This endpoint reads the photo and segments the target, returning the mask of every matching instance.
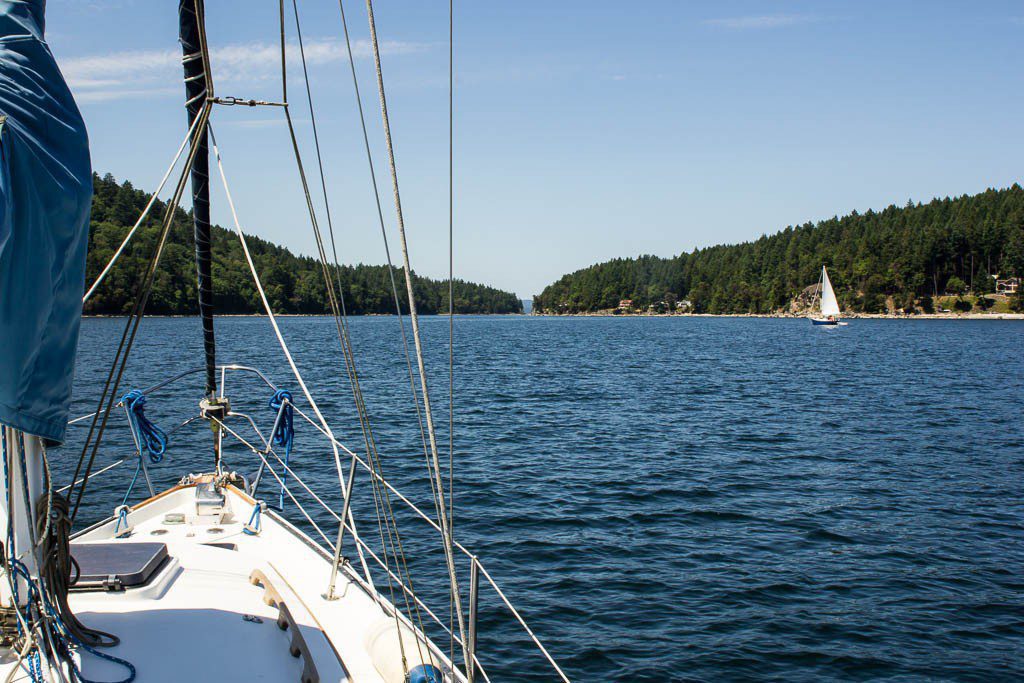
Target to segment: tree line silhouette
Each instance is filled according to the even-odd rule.
[[[822,265],[826,265],[842,308],[862,312],[884,312],[889,305],[909,311],[931,309],[932,298],[948,292],[984,294],[995,291],[994,277],[1024,277],[1024,190],[1016,183],[1010,188],[898,206],[795,226],[742,244],[713,246],[669,258],[646,255],[635,258],[619,258],[565,275],[534,297],[534,311],[548,313],[574,313],[616,309],[621,299],[631,299],[641,309],[667,301],[689,300],[692,311],[702,313],[770,313],[780,311],[809,286],[817,284]],[[1024,307],[1019,295],[1010,304],[1019,311]]]
[[[331,312],[319,260],[294,254],[287,249],[254,236],[247,236],[247,243],[272,308],[277,313],[322,314]],[[134,188],[128,181],[119,184],[110,174],[93,176],[94,189],[87,261],[87,287],[97,278],[143,210],[152,195]],[[198,313],[192,220],[190,214],[179,207],[174,210],[171,228],[146,309],[151,314],[186,315]],[[166,204],[158,200],[106,279],[84,307],[85,314],[128,314],[156,243]],[[236,234],[214,225],[212,269],[215,313],[238,314],[260,313],[263,309]],[[338,270],[347,314],[394,314],[395,304],[387,265],[342,265]],[[522,302],[512,293],[457,279],[453,282],[455,311],[459,313],[522,313]],[[414,276],[417,311],[426,314],[445,313],[448,309],[448,281]],[[394,268],[403,314],[408,310],[402,272]]]

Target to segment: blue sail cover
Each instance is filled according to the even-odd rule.
[[[84,121],[43,37],[45,0],[0,0],[0,423],[61,443],[65,436],[81,314],[92,185],[90,156]]]

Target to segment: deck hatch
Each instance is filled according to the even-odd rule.
[[[145,585],[169,557],[165,543],[118,543],[105,543],[71,544],[71,553],[80,568],[80,577],[71,590],[104,590],[115,591]]]

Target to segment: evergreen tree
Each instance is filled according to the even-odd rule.
[[[284,248],[250,235],[246,240],[275,313],[322,314],[330,312],[320,261],[296,255]],[[129,182],[118,184],[112,175],[93,175],[94,191],[88,248],[86,281],[91,285],[110,259],[151,198],[147,193],[134,189]],[[147,306],[148,314],[194,314],[198,313],[192,220],[189,214],[177,207],[173,213],[172,225]],[[166,204],[158,200],[142,225],[101,286],[84,306],[85,314],[126,314],[131,310],[138,287],[155,246]],[[212,227],[214,311],[229,314],[262,313],[262,306],[236,234],[217,226]],[[337,273],[348,314],[394,314],[394,300],[387,266],[342,265]],[[453,284],[456,313],[522,313],[522,302],[512,293],[457,279]],[[426,314],[446,313],[448,309],[448,281],[414,276],[417,311]],[[403,313],[408,313],[404,287],[399,290]],[[393,273],[400,284],[404,276],[397,267]]]
[[[670,295],[691,301],[695,312],[726,313],[768,313],[784,309],[797,294],[817,282],[822,264],[827,266],[841,306],[864,312],[886,311],[890,302],[906,309],[909,301],[918,300],[925,311],[931,308],[931,298],[973,281],[977,292],[991,292],[991,273],[1001,277],[1024,276],[1024,189],[1015,184],[1010,188],[957,197],[889,207],[792,227],[744,244],[712,246],[666,259],[648,255],[626,259],[615,259],[561,277],[533,299],[536,312],[584,312],[614,308],[620,299],[632,299],[637,308],[645,309]]]

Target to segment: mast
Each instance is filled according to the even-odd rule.
[[[196,267],[199,312],[202,322],[205,359],[205,392],[208,399],[215,399],[217,389],[211,265],[212,259],[210,217],[208,133],[205,128],[196,132],[193,142],[197,147],[191,172]],[[179,36],[182,47],[188,121],[190,128],[202,111],[208,98],[213,97],[204,24],[204,0],[179,0]]]

